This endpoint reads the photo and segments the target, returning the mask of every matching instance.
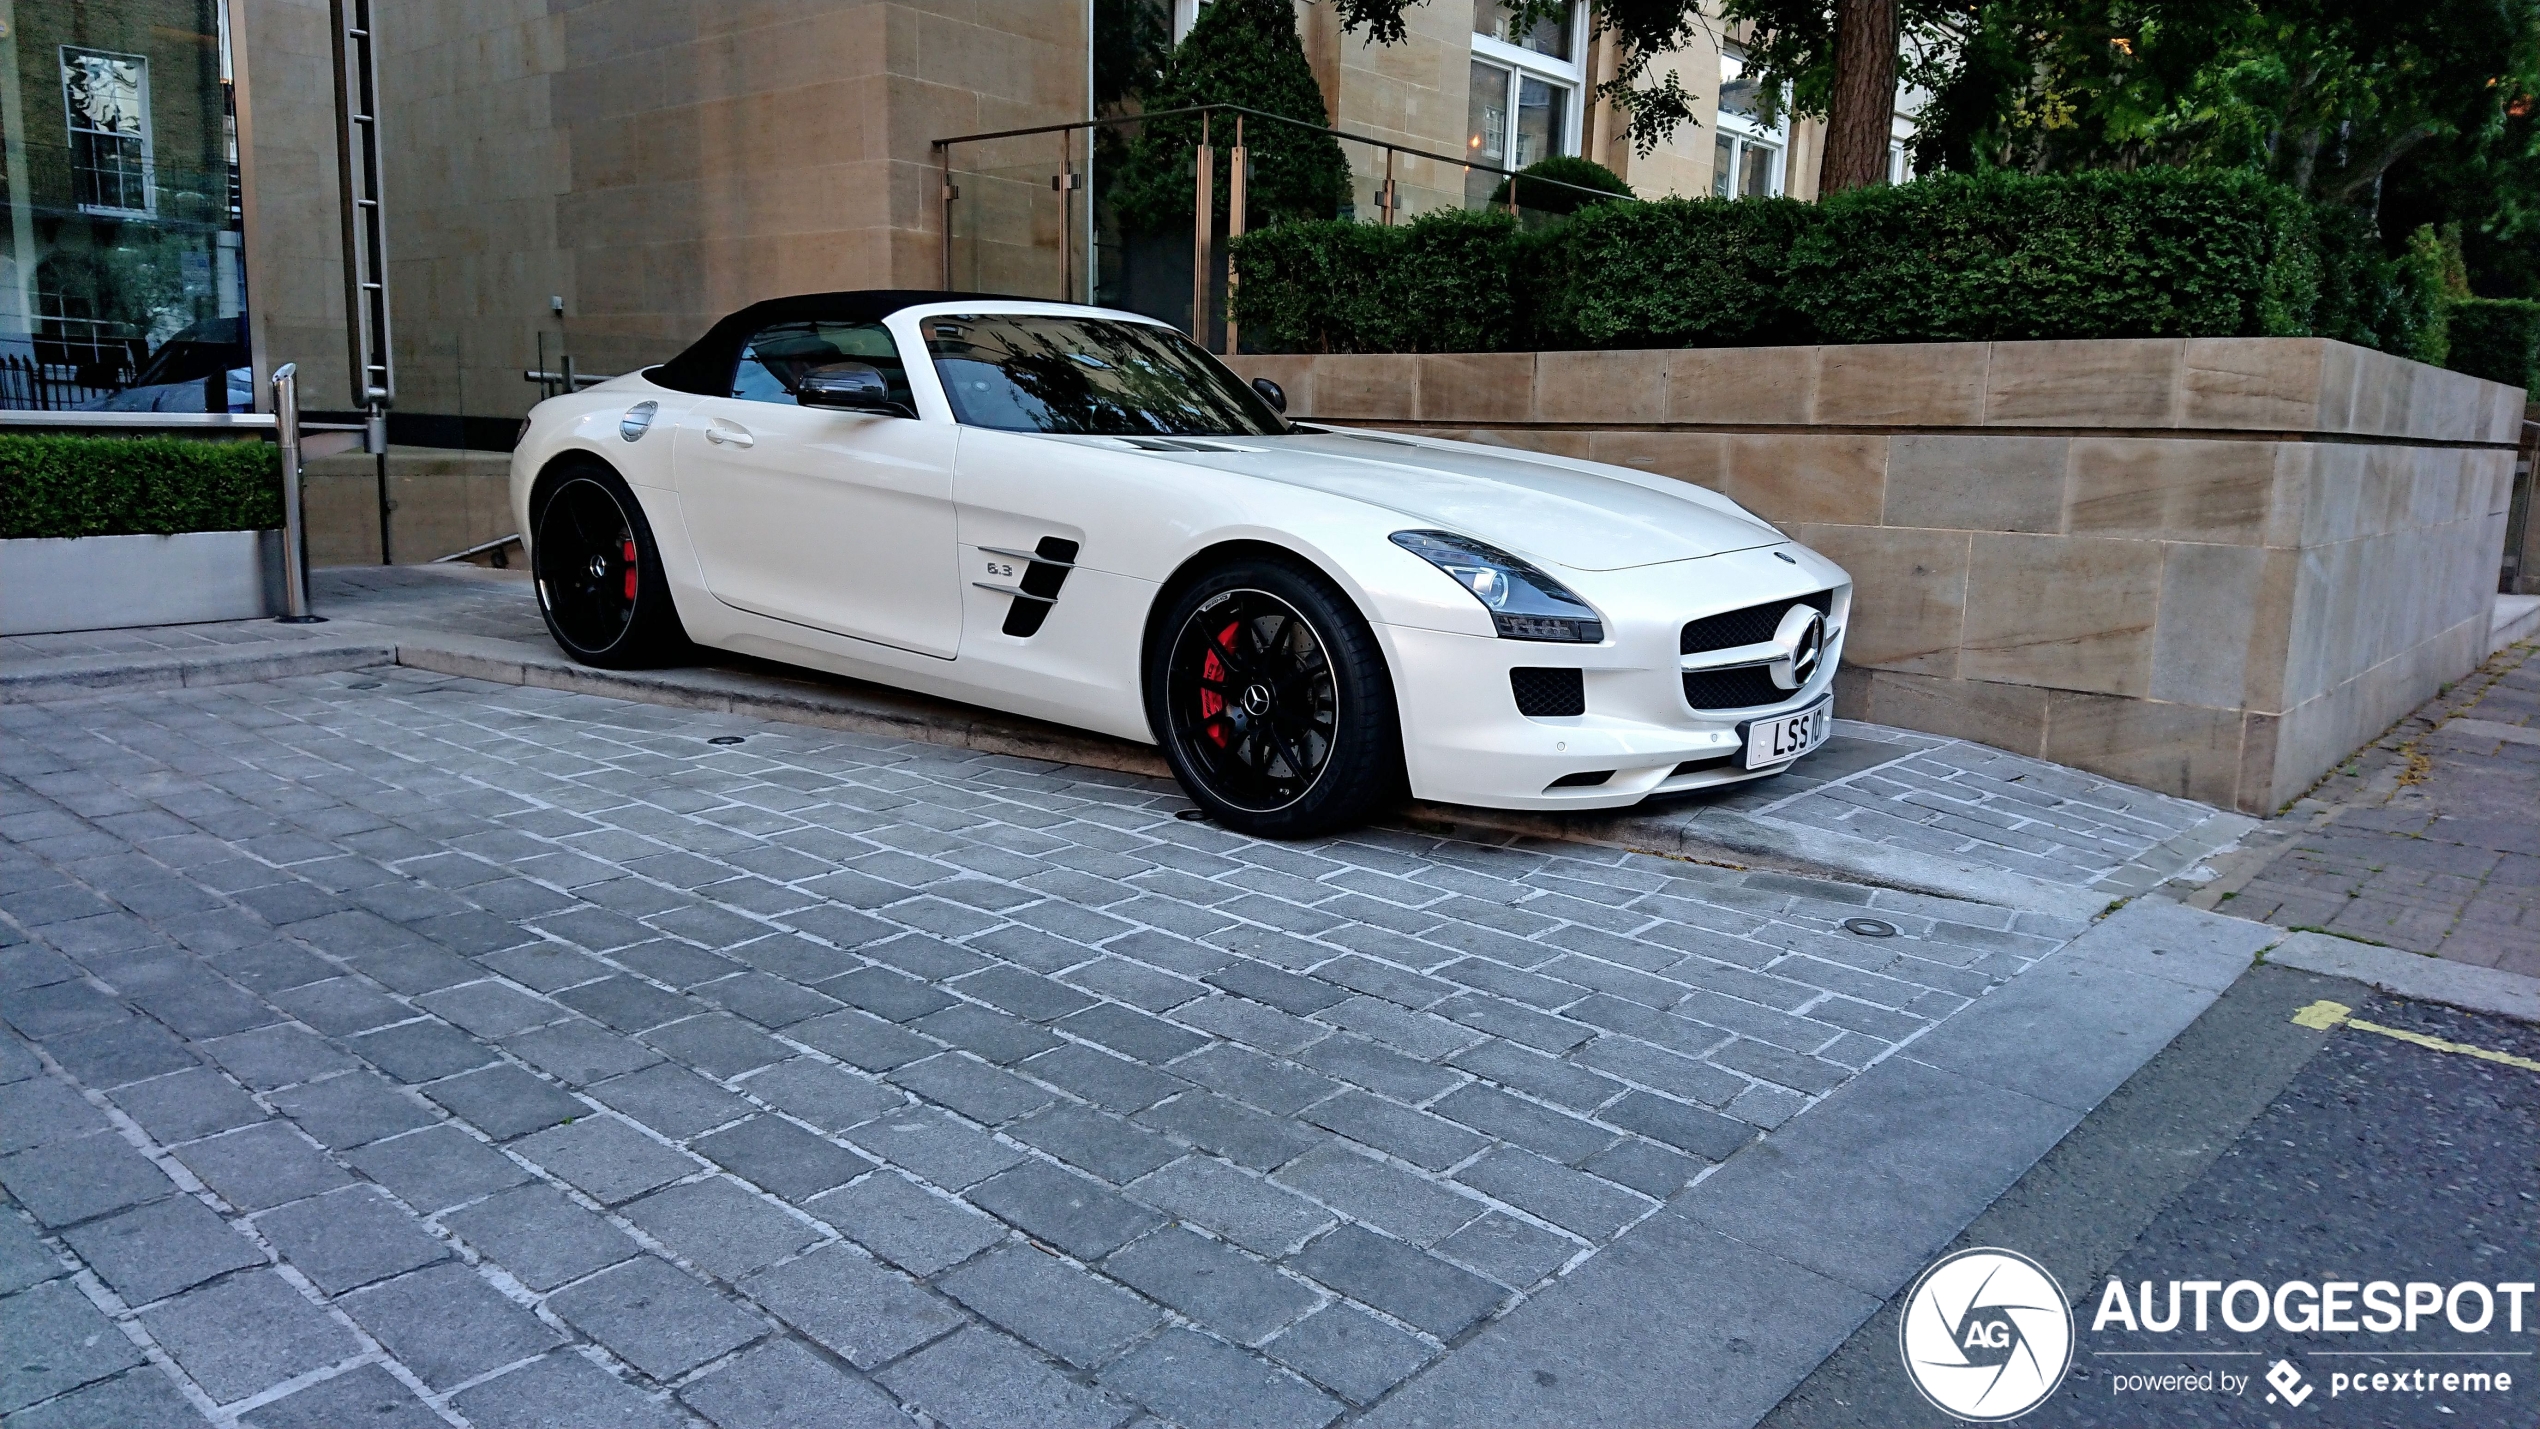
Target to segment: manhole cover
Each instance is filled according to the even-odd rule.
[[[722,735],[709,738],[707,742],[713,745],[724,746],[738,745],[744,742],[744,737],[733,735]]]
[[[1895,925],[1881,920],[1866,918],[1847,919],[1842,925],[1847,931],[1860,936],[1878,938],[1895,936],[1899,930]]]

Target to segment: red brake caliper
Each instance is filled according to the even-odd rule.
[[[636,600],[638,588],[637,548],[630,536],[623,542],[623,558],[625,567],[624,598],[630,602]]]
[[[1204,684],[1199,693],[1199,708],[1204,722],[1215,720],[1225,707],[1224,698]],[[1202,676],[1203,682],[1224,683],[1225,672],[1217,654],[1213,648],[1204,657]],[[1207,736],[1222,748],[1228,744],[1228,734],[1222,722],[1206,727]],[[1230,623],[1217,637],[1221,644],[1231,645],[1238,626]]]

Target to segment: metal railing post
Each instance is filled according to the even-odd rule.
[[[1232,357],[1238,353],[1238,323],[1236,315],[1236,290],[1239,279],[1235,266],[1235,243],[1246,233],[1247,173],[1248,152],[1245,146],[1244,118],[1238,114],[1235,144],[1229,155],[1229,191],[1230,213],[1226,267],[1226,303],[1225,355]]]
[[[282,472],[284,516],[284,578],[286,613],[277,619],[282,623],[318,623],[324,619],[311,613],[307,586],[306,543],[302,494],[303,475],[295,363],[285,363],[272,373],[271,383]]]
[[[1201,143],[1196,147],[1193,288],[1191,336],[1203,349],[1208,345],[1213,281],[1212,267],[1214,150],[1209,141],[1208,117],[1203,113]]]

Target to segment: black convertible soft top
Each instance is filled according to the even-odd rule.
[[[878,321],[903,309],[923,304],[965,301],[1036,301],[1007,295],[933,290],[856,290],[774,298],[752,304],[718,321],[703,337],[668,362],[647,371],[648,380],[670,389],[706,395],[728,396],[743,346],[752,335],[770,326],[791,322],[865,323]]]

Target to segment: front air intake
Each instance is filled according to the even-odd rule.
[[[1583,671],[1573,668],[1516,667],[1509,672],[1512,691],[1519,713],[1531,717],[1569,717],[1584,714]]]

